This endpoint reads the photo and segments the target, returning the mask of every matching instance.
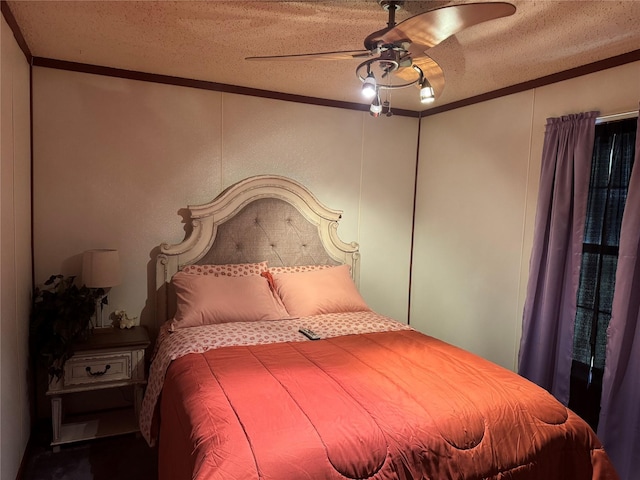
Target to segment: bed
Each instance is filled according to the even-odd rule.
[[[159,479],[285,479],[618,479],[598,439],[586,423],[543,390],[516,374],[370,310],[358,292],[360,258],[357,244],[340,241],[337,231],[341,212],[324,207],[304,185],[280,176],[256,176],[237,183],[206,205],[190,206],[186,240],[176,245],[161,245],[156,266],[158,333],[140,418],[141,432],[150,444],[159,446]],[[311,329],[320,339],[309,339],[299,329]]]

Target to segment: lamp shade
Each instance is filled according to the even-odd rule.
[[[82,271],[83,283],[90,288],[108,288],[120,284],[120,267],[118,250],[113,249],[96,249],[83,252],[83,264]]]

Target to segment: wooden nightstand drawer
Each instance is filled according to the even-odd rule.
[[[81,355],[75,356],[68,360],[65,365],[64,382],[65,386],[100,383],[123,380],[129,380],[131,377],[131,367],[132,361],[130,352],[121,353],[94,355]]]

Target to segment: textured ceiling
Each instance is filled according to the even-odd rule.
[[[294,54],[341,50],[361,50],[366,35],[386,27],[387,15],[376,0],[283,2],[279,1],[16,1],[7,2],[33,56],[193,79],[340,101],[367,103],[360,94],[360,82],[354,73],[359,60],[249,62],[243,59],[249,56]],[[432,107],[446,104],[640,49],[640,0],[614,1],[574,1],[510,0],[518,8],[514,15],[480,24],[466,29],[429,50],[429,55],[440,64],[445,76],[445,88]],[[474,3],[465,1],[407,1],[396,17],[398,22],[430,9],[451,4]],[[392,107],[416,111],[424,110],[414,87],[392,92]]]

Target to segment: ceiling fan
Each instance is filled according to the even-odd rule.
[[[453,35],[467,28],[480,23],[514,14],[516,10],[516,6],[504,2],[472,3],[440,7],[411,17],[397,24],[395,20],[396,13],[403,5],[405,1],[377,0],[388,13],[387,27],[372,33],[364,39],[364,50],[351,50],[287,55],[246,57],[246,60],[272,61],[277,60],[295,61],[314,60],[341,60],[364,59],[356,68],[356,74],[362,83],[362,91],[365,96],[373,99],[370,109],[371,114],[376,117],[382,113],[383,105],[380,101],[380,91],[388,91],[417,85],[420,90],[420,98],[423,103],[432,102],[444,89],[444,74],[438,63],[427,54],[428,50]],[[387,115],[391,115],[390,105],[388,100],[383,103],[387,110]]]

